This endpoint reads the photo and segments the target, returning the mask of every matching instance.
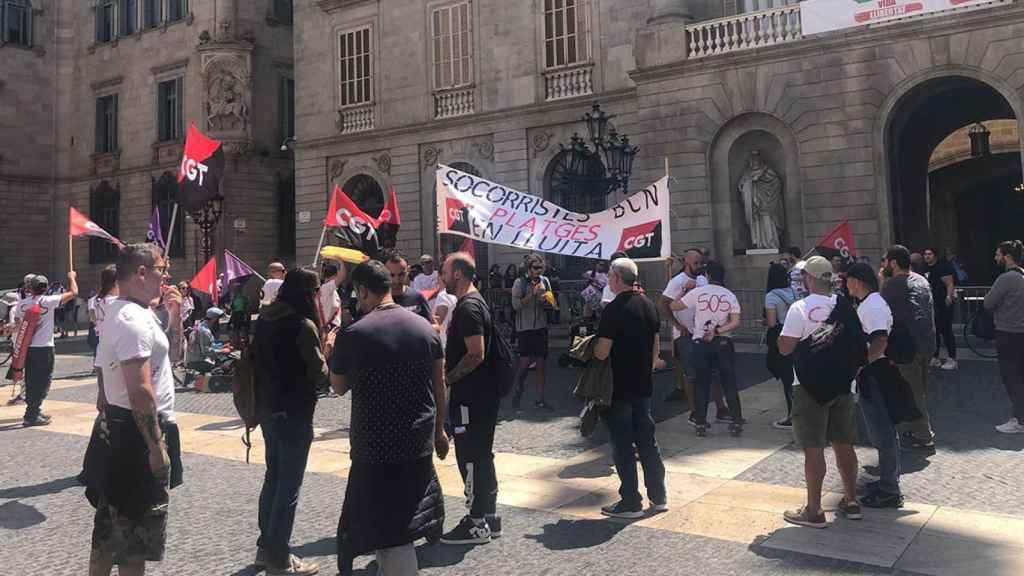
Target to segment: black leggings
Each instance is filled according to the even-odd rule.
[[[934,356],[938,357],[942,343],[944,342],[950,359],[956,359],[956,343],[953,328],[953,316],[954,310],[953,306],[947,306],[944,301],[940,302],[936,300],[935,305],[936,345]]]

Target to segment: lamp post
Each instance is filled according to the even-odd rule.
[[[568,176],[574,188],[577,183],[587,183],[589,189],[599,190],[604,196],[619,190],[627,192],[634,159],[639,148],[630,144],[628,136],[620,136],[615,129],[609,125],[609,120],[614,117],[601,110],[599,104],[595,101],[590,112],[584,113],[583,120],[586,126],[589,143],[576,133],[572,137],[568,146],[560,144],[562,150],[567,153]],[[603,159],[605,174],[595,174],[589,169],[593,164],[593,158]]]
[[[968,134],[971,146],[971,155],[973,159],[990,155],[990,132],[980,121],[969,127]]]
[[[213,238],[215,229],[221,217],[223,199],[219,197],[215,197],[204,204],[201,208],[190,213],[190,216],[201,232],[201,244],[204,256],[203,262],[208,262],[213,253]]]

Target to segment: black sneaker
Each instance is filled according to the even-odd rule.
[[[32,418],[25,418],[23,421],[23,426],[26,427],[45,426],[51,424],[51,419],[47,415],[40,414]]]
[[[699,426],[699,423],[695,417],[691,414],[688,418],[687,420],[688,422],[691,426],[695,427]]]
[[[904,504],[904,499],[902,495],[883,492],[879,490],[876,490],[860,499],[860,503],[864,506],[870,508],[902,508]]]
[[[603,515],[615,518],[630,519],[636,519],[644,516],[643,508],[641,503],[631,505],[621,501],[611,505],[602,507],[601,512]]]
[[[501,517],[497,515],[486,515],[486,521],[491,533],[491,538],[493,539],[501,537],[502,531]]]
[[[440,541],[442,544],[455,545],[462,545],[483,544],[491,542],[491,532],[485,519],[479,524],[468,516],[465,516],[456,527],[441,537]]]
[[[717,411],[716,414],[715,421],[718,423],[733,423],[733,418],[728,410],[724,411]]]
[[[911,434],[907,434],[901,443],[901,449],[905,451],[927,453],[934,453],[936,449],[934,440],[925,441],[916,437]]]

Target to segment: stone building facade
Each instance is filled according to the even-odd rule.
[[[294,133],[291,1],[273,0],[0,0],[0,5],[28,5],[30,37],[23,45],[0,43],[0,200],[4,207],[0,230],[0,288],[13,287],[27,271],[39,271],[60,279],[68,268],[67,213],[71,205],[126,242],[144,240],[154,206],[160,207],[165,238],[170,228],[177,172],[189,123],[225,142],[227,160],[221,221],[215,232],[215,251],[228,248],[259,269],[274,257],[294,258],[294,177],[291,151],[281,152],[282,141]],[[178,213],[172,240],[173,275],[187,280],[203,262],[198,229],[186,213]],[[95,284],[98,270],[112,259],[112,251],[103,243],[78,238],[73,241],[74,266],[87,290]]]
[[[740,187],[756,155],[780,181],[781,244],[808,249],[843,220],[851,222],[859,252],[876,264],[883,248],[898,241],[917,249],[942,241],[985,276],[992,242],[1015,232],[1013,215],[1024,216],[1024,197],[1006,188],[1021,172],[1019,129],[987,158],[950,157],[951,164],[930,162],[937,145],[972,123],[1001,120],[1019,126],[1024,80],[1024,4],[1007,0],[813,36],[802,34],[799,5],[786,0],[526,0],[518,2],[491,0],[318,0],[295,5],[295,71],[297,83],[297,250],[311,259],[321,232],[319,225],[332,184],[354,189],[374,204],[391,185],[397,190],[403,221],[399,246],[409,253],[450,249],[435,238],[433,172],[438,162],[470,168],[482,176],[580,210],[597,210],[619,199],[569,193],[559,176],[563,170],[560,144],[585,128],[579,120],[594,99],[615,116],[611,123],[640,147],[631,184],[638,189],[663,174],[666,157],[672,177],[673,247],[704,246],[730,269],[730,285],[760,289],[770,254],[755,254]],[[518,251],[491,246],[486,249],[489,264],[519,261]],[[1002,181],[990,181],[985,163],[998,163]],[[961,231],[956,239],[940,232],[951,227]],[[975,228],[974,244],[962,241]]]

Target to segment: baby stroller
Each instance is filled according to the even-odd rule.
[[[240,352],[227,345],[213,349],[210,355],[201,360],[188,363],[185,367],[185,388],[192,388],[200,375],[205,377],[205,392],[226,392],[231,391],[232,382],[235,374],[235,363],[241,356]]]

